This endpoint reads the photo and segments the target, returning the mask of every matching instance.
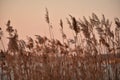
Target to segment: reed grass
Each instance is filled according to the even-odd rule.
[[[78,20],[74,17],[70,15],[70,19],[68,18],[67,17],[67,21],[70,27],[74,32],[75,34],[77,34],[72,36],[76,38],[72,40],[71,40],[67,38],[67,34],[64,33],[65,29],[63,32],[64,27],[63,22],[61,19],[60,22],[61,31],[63,39],[63,43],[59,40],[53,38],[52,36],[54,36],[52,33],[50,21],[48,11],[46,8],[46,22],[48,23],[50,32],[50,39],[46,37],[43,37],[39,35],[35,35],[37,40],[32,39],[31,37],[27,37],[28,41],[20,40],[18,38],[17,30],[12,27],[11,25],[11,21],[9,19],[6,25],[7,27],[6,31],[9,33],[9,38],[8,49],[2,50],[0,52],[0,76],[1,80],[120,80],[120,28],[120,22],[118,18],[115,18],[115,31],[112,31],[111,27],[113,26],[109,20],[110,19],[106,19],[104,15],[102,15],[102,19],[99,19],[97,15],[94,12],[88,21],[84,16],[82,20]],[[71,44],[75,44],[75,47],[71,47]],[[96,34],[98,34],[99,38],[99,39],[96,38]],[[64,42],[65,38],[68,42]],[[0,40],[2,40],[2,38],[0,35]],[[0,30],[2,31],[1,27]],[[4,44],[1,45],[4,46]],[[96,31],[97,33],[94,32]]]

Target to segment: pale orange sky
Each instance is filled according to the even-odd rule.
[[[7,21],[8,20],[10,19],[14,28],[18,29],[19,36],[25,38],[26,36],[27,35],[32,36],[36,34],[45,35],[49,37],[48,27],[46,22],[45,21],[45,10],[46,6],[48,8],[51,22],[53,24],[55,37],[60,38],[62,38],[58,36],[61,36],[59,28],[59,20],[62,18],[64,22],[65,26],[65,30],[68,35],[70,35],[68,31],[69,31],[68,29],[69,25],[68,27],[66,20],[66,16],[67,18],[69,13],[70,14],[78,18],[78,17],[82,18],[82,16],[87,16],[85,17],[91,16],[92,12],[96,13],[100,18],[101,16],[101,14],[105,14],[105,16],[111,20],[114,20],[115,16],[116,17],[120,18],[120,0],[0,0],[0,28],[2,25],[2,27],[5,31],[5,25]]]

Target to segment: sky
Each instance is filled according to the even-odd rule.
[[[24,38],[28,35],[29,36],[33,36],[37,34],[44,36],[49,36],[48,26],[45,20],[45,8],[48,8],[51,24],[53,25],[53,30],[54,34],[57,39],[61,39],[60,28],[59,24],[59,20],[62,19],[64,23],[64,27],[65,31],[68,36],[71,35],[70,30],[69,32],[69,27],[67,24],[66,17],[70,17],[68,15],[70,14],[74,16],[78,19],[78,18],[82,18],[83,16],[90,17],[93,12],[97,14],[100,18],[103,13],[108,19],[109,19],[113,21],[115,17],[116,17],[120,18],[120,0],[0,0],[0,28],[1,26],[4,31],[6,27],[5,25],[9,19],[10,21],[11,19],[11,25],[18,30],[18,33],[20,38]]]

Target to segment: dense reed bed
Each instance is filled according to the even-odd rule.
[[[9,35],[8,40],[9,40],[7,50],[4,46],[2,35],[3,35],[2,28],[0,28],[0,40],[2,44],[0,44],[1,45],[3,46],[3,51],[1,48],[0,55],[0,80],[120,80],[120,22],[118,18],[115,18],[114,22],[112,23],[108,18],[107,20],[103,14],[101,19],[97,18],[99,17],[94,13],[92,13],[92,16],[87,19],[84,16],[82,20],[81,19],[77,19],[71,15],[66,19],[68,24],[70,28],[73,33],[73,39],[69,39],[65,33],[64,27],[62,19],[60,19],[60,26],[62,37],[62,41],[55,39],[53,33],[51,22],[50,22],[48,10],[46,8],[46,13],[45,18],[47,23],[48,23],[50,35],[50,39],[45,36],[46,37],[43,37],[39,35],[35,35],[37,39],[32,39],[31,37],[27,37],[27,42],[23,40],[18,38],[17,30],[12,27],[11,25],[11,21],[9,19],[6,25],[6,31]]]

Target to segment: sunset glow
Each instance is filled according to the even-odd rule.
[[[71,0],[0,0],[0,26],[5,27],[6,22],[10,19],[12,22],[13,26],[17,29],[20,34],[19,36],[25,38],[27,34],[28,35],[32,35],[36,34],[45,35],[47,36],[49,34],[48,31],[48,26],[45,21],[45,8],[48,8],[51,22],[52,23],[54,28],[54,32],[57,38],[60,38],[58,33],[60,32],[59,29],[59,20],[62,19],[63,19],[65,27],[65,30],[69,29],[66,21],[66,17],[70,14],[76,17],[77,18],[81,18],[84,16],[89,17],[92,13],[93,12],[97,14],[100,18],[103,13],[108,19],[114,20],[115,17],[120,17],[120,8],[119,10],[120,4],[119,6],[120,0],[73,0],[75,1]],[[69,33],[68,31],[65,32]]]

